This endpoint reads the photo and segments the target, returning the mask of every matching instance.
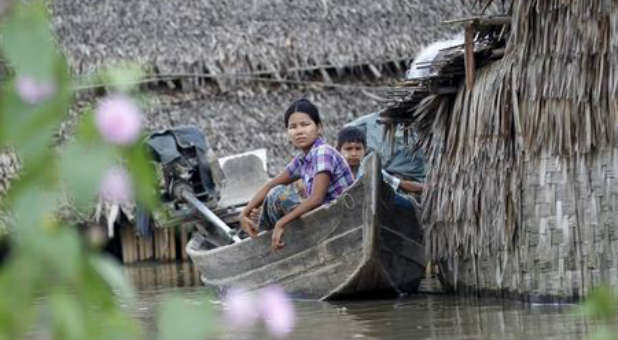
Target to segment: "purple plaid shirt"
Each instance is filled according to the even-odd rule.
[[[330,176],[330,183],[323,203],[328,203],[336,198],[349,186],[354,182],[353,175],[348,165],[342,156],[336,149],[329,145],[320,137],[318,137],[309,151],[305,154],[299,154],[285,167],[291,178],[302,178],[305,185],[307,196],[311,195],[313,187],[314,178],[317,173],[324,172],[328,172]]]

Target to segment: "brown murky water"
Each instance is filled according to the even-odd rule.
[[[300,300],[294,301],[297,318],[296,326],[289,338],[294,339],[467,339],[586,339],[596,329],[597,324],[574,312],[575,305],[540,305],[490,299],[474,299],[435,295],[416,295],[386,300],[327,302]],[[137,305],[130,308],[152,335],[156,334],[156,313],[161,300],[166,294],[178,294],[191,301],[213,301],[217,310],[221,309],[216,295],[199,285],[198,275],[189,263],[184,264],[142,265],[125,267],[126,274],[130,276],[138,290],[139,299]],[[270,338],[261,327],[249,330],[226,329],[222,327],[212,338],[219,339],[241,339]]]

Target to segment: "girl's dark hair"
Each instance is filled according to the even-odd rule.
[[[361,143],[366,149],[366,138],[364,132],[359,128],[352,126],[343,128],[338,134],[337,141],[337,149],[340,150],[344,143]]]
[[[319,112],[316,106],[307,99],[302,98],[293,102],[288,108],[285,112],[284,117],[284,123],[286,128],[287,128],[290,116],[294,113],[299,112],[307,114],[313,121],[317,125],[321,125],[321,121],[320,117]]]

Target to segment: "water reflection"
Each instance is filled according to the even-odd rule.
[[[450,296],[436,296],[418,295],[388,300],[325,302],[302,300],[294,300],[297,316],[297,326],[289,338],[300,339],[342,338],[351,339],[397,339],[404,338],[431,339],[522,339],[527,338],[562,339],[583,339],[594,330],[595,324],[574,313],[574,305],[531,305],[510,301],[506,302],[494,299],[469,299]],[[163,296],[170,293],[177,293],[196,303],[207,303],[214,300],[216,309],[220,310],[216,295],[199,285],[199,275],[189,263],[179,264],[126,267],[126,271],[138,289],[138,304],[132,309],[137,317],[142,320],[151,334],[156,334],[156,311]],[[220,339],[242,339],[269,338],[268,334],[260,327],[250,330],[226,329],[222,327],[214,337]]]

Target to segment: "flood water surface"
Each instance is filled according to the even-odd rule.
[[[595,322],[588,320],[575,312],[575,305],[540,305],[490,299],[477,299],[440,295],[414,295],[395,299],[325,302],[306,300],[293,300],[296,316],[296,326],[288,338],[293,339],[501,339],[587,339],[597,326]],[[129,308],[144,324],[149,333],[156,335],[156,316],[159,304],[165,295],[177,294],[196,303],[213,303],[216,310],[221,313],[222,307],[217,296],[207,289],[199,285],[198,275],[189,263],[179,264],[127,266],[125,271],[138,289],[138,304]],[[246,330],[234,329],[219,323],[219,331],[208,338],[221,339],[241,339],[270,338],[261,326]]]

